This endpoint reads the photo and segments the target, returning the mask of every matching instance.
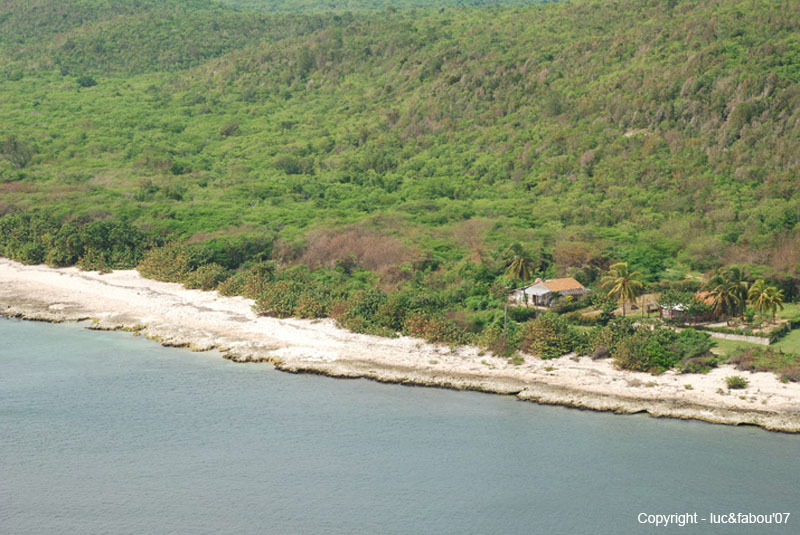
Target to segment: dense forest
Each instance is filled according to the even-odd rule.
[[[352,9],[349,2],[228,0],[224,1],[0,0],[0,254],[25,261],[130,268],[145,258],[180,258],[170,277],[179,280],[203,267],[204,287],[260,269],[291,286],[321,280],[348,291],[380,293],[375,308],[393,295],[421,295],[431,303],[412,305],[452,320],[467,332],[482,332],[499,321],[507,265],[520,253],[531,263],[531,277],[572,276],[590,286],[613,262],[626,262],[651,285],[696,280],[724,266],[735,266],[778,285],[790,300],[800,292],[800,3],[789,0],[574,0],[549,4],[436,1],[373,2],[375,9]]]

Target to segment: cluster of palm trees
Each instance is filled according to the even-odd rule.
[[[748,303],[759,315],[761,324],[767,313],[771,314],[773,323],[775,323],[777,310],[783,309],[784,295],[783,291],[775,286],[768,285],[763,278],[751,283],[744,272],[739,267],[731,267],[717,271],[706,285],[714,314],[725,317],[739,316],[744,320]],[[627,263],[621,262],[612,265],[600,282],[600,286],[608,291],[608,296],[618,299],[625,316],[625,303],[633,303],[643,290],[642,275],[639,271],[631,271]]]
[[[706,286],[712,300],[711,305],[715,314],[728,317],[738,315],[743,319],[748,304],[759,313],[761,323],[766,313],[771,313],[773,323],[775,323],[777,310],[783,308],[784,296],[783,291],[776,287],[767,284],[763,278],[751,283],[739,268],[731,267],[717,272],[709,281]]]

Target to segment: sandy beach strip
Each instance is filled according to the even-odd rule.
[[[251,310],[252,300],[239,297],[225,297],[213,292],[185,289],[182,285],[145,279],[134,270],[121,270],[106,274],[43,266],[28,266],[0,258],[0,313],[6,316],[49,321],[88,321],[89,328],[134,330],[167,346],[187,347],[197,351],[218,349],[229,359],[239,362],[267,362],[284,371],[315,373],[337,377],[366,378],[384,382],[482,391],[515,396],[522,400],[623,413],[647,413],[653,416],[700,420],[726,424],[750,424],[777,431],[800,432],[800,383],[782,383],[775,374],[743,372],[724,365],[706,374],[678,374],[671,371],[658,376],[618,370],[608,361],[570,355],[547,361],[529,355],[519,367],[474,347],[463,346],[452,348],[409,337],[389,338],[357,334],[338,328],[332,320],[278,319],[258,316]],[[728,391],[723,380],[729,375],[744,375],[750,382],[748,389]]]

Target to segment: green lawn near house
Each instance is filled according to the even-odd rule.
[[[782,319],[795,319],[800,320],[800,303],[783,303],[783,309],[778,311],[777,318]]]
[[[771,346],[777,348],[785,352],[800,353],[800,328],[793,329],[793,330],[776,342],[776,343]]]
[[[717,344],[711,351],[715,354],[725,359],[739,349],[744,348],[764,347],[757,344],[742,341],[730,340],[714,338],[713,341]]]

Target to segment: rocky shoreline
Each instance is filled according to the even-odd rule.
[[[166,346],[185,347],[195,351],[218,350],[231,361],[269,363],[279,370],[295,373],[311,373],[341,378],[364,378],[382,382],[512,395],[524,401],[627,414],[645,413],[657,417],[700,420],[711,423],[758,426],[773,431],[800,433],[800,384],[783,384],[772,374],[739,372],[723,367],[705,375],[680,375],[670,372],[658,376],[615,370],[609,361],[593,361],[586,357],[569,356],[547,361],[528,356],[524,365],[516,366],[473,347],[449,348],[406,337],[391,339],[355,334],[338,328],[329,320],[281,320],[253,315],[248,299],[223,297],[213,292],[190,291],[179,285],[142,279],[135,271],[120,271],[104,275],[70,268],[55,269],[44,266],[25,266],[0,258],[0,315],[28,320],[55,322],[76,321],[90,322],[88,329],[132,331]],[[747,375],[752,386],[746,391],[731,393],[720,388],[726,374]]]

